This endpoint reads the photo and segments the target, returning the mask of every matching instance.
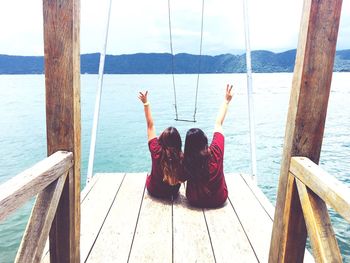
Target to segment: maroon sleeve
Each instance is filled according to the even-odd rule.
[[[151,154],[152,159],[158,159],[160,156],[161,151],[161,147],[159,143],[158,138],[156,138],[156,137],[152,139],[148,142],[149,150]]]
[[[211,153],[217,158],[215,159],[223,159],[224,151],[224,135],[219,132],[215,132],[213,136],[213,138],[212,142],[210,146]]]

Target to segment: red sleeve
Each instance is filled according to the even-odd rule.
[[[215,159],[222,159],[224,154],[224,135],[219,132],[215,132],[213,136],[213,138],[212,142],[210,146],[211,153],[217,158]]]
[[[148,142],[149,150],[151,154],[152,159],[158,159],[160,157],[161,149],[162,149],[157,137],[156,137],[152,139]]]

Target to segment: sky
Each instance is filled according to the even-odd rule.
[[[168,0],[112,0],[111,18],[107,48],[107,54],[130,54],[142,52],[170,53],[168,10]],[[297,46],[303,0],[247,0],[248,7],[251,50],[269,50],[275,52],[280,52],[298,47]],[[0,0],[0,54],[21,55],[43,55],[43,35],[42,0]],[[244,37],[243,0],[205,0],[204,11],[203,54],[213,55],[229,53],[237,54],[243,53],[245,48]],[[170,0],[171,8],[171,16],[174,53],[184,53],[199,54],[202,0]],[[81,0],[81,54],[100,52],[104,46],[105,32],[109,0]],[[337,45],[337,49],[350,49],[350,0],[343,0],[342,13]]]

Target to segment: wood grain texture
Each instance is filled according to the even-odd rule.
[[[64,187],[50,234],[50,254],[52,263],[80,262],[80,177],[81,155],[81,144],[80,140],[81,134],[80,111],[80,0],[43,0],[44,47],[46,99],[47,150],[49,155],[54,152],[62,149],[73,152],[75,162],[74,169],[74,173],[70,174]]]
[[[256,199],[255,201],[260,204],[260,205],[272,221],[274,216],[274,207],[262,191],[252,180],[248,175],[240,174],[240,176],[247,185]],[[304,262],[314,262],[314,258],[308,250],[305,250],[304,258]],[[235,175],[227,174],[227,178],[228,177],[232,176],[232,178],[236,178]],[[240,192],[239,194],[242,195],[247,193]],[[258,235],[259,235],[263,234],[259,232]],[[230,187],[229,189],[229,193],[231,191]],[[293,182],[289,182],[290,185]]]
[[[191,207],[186,200],[184,185],[182,185],[180,191],[180,195],[174,200],[173,205],[173,263],[192,262],[215,262],[215,258],[213,252],[204,214],[203,209],[199,208]]]
[[[305,220],[313,251],[314,259],[315,257],[316,262],[342,262],[342,259],[335,235],[333,230],[331,222],[325,202],[321,199],[314,193],[305,186],[301,181],[296,178],[296,183],[300,199]]]
[[[125,174],[119,173],[121,174],[105,173],[100,173],[94,176],[99,177],[98,180],[93,187],[82,203],[81,226],[81,262],[85,262],[98,236],[101,229],[104,225],[106,217],[109,216],[109,212],[114,202],[118,192],[120,186],[123,180]]]
[[[289,174],[288,179],[286,197],[286,202],[285,213],[282,219],[284,225],[288,226],[288,235],[290,231],[291,232],[296,235],[297,233],[300,240],[295,241],[293,238],[286,236],[286,242],[284,245],[284,249],[288,249],[287,250],[282,259],[286,262],[303,262],[306,249],[305,250],[307,234],[304,218],[300,213],[302,210],[297,189],[295,183],[295,178]]]
[[[85,185],[85,186],[81,191],[81,205],[83,204],[85,199],[89,193],[98,181],[100,177],[99,174],[95,174],[91,179],[89,183]]]
[[[227,202],[224,207],[217,209],[208,209],[204,210],[189,207],[184,197],[184,188],[181,188],[180,198],[175,201],[172,213],[172,202],[150,197],[146,192],[140,208],[141,198],[143,194],[144,178],[138,179],[143,174],[126,174],[120,188],[113,182],[115,174],[97,174],[94,178],[95,184],[83,191],[85,197],[82,201],[82,235],[81,242],[82,262],[151,262],[189,262],[193,261],[202,262],[252,262],[257,261],[256,255],[260,255],[259,262],[266,262],[272,222],[264,205],[267,201],[262,202],[258,200],[257,196],[263,197],[258,188],[253,192],[244,178],[238,174],[226,174],[229,192],[233,202]],[[106,196],[112,196],[116,194],[114,202],[109,198],[105,199]],[[110,210],[105,207],[108,202],[111,206]],[[47,256],[42,262],[48,262]]]
[[[225,176],[229,192],[229,200],[235,212],[256,255],[260,263],[261,262],[268,262],[269,245],[272,227],[272,221],[262,206],[257,200],[253,193],[239,174],[227,174]]]
[[[111,174],[97,173],[92,179],[88,185],[82,190],[81,195],[82,222],[81,241],[81,262],[84,262],[93,244],[102,225],[109,208],[108,205],[112,205],[112,202],[120,183],[122,179],[120,176],[125,174]],[[43,257],[41,261],[43,263],[50,263],[49,242],[46,242]],[[95,213],[95,207],[98,207],[99,213]]]
[[[88,263],[97,262],[95,263],[104,262],[127,262],[131,247],[138,217],[138,215],[141,205],[145,188],[146,173],[128,173],[125,177],[114,202],[110,212],[96,241],[87,260]]]
[[[240,176],[247,185],[256,198],[270,218],[271,218],[272,221],[273,219],[275,208],[268,198],[266,196],[252,179],[247,175],[241,174]],[[227,176],[231,176],[230,174]]]
[[[205,215],[213,249],[215,256],[215,262],[219,263],[232,262],[246,262],[248,263],[259,262],[256,257],[242,226],[239,221],[235,212],[229,202],[227,202],[223,207],[216,209],[205,209]]]
[[[283,153],[274,221],[269,258],[269,262],[299,262],[303,260],[306,237],[302,225],[302,211],[293,211],[293,216],[284,212],[287,207],[298,207],[298,200],[297,195],[290,200],[286,200],[287,185],[289,173],[290,161],[291,156],[306,156],[318,164],[322,142],[332,75],[337,36],[338,32],[342,0],[305,0],[302,15],[298,46],[290,99]]]
[[[14,177],[0,186],[0,221],[18,208],[31,198],[39,193],[58,178],[69,170],[73,165],[73,154],[68,152],[59,151],[36,164],[32,167]]]
[[[309,159],[304,157],[293,157],[291,161],[291,167],[290,172],[296,177],[315,193],[329,205],[333,208],[345,219],[350,223],[350,188],[345,185],[329,174]]]
[[[172,202],[151,197],[147,192],[144,196],[137,226],[128,262],[132,263],[147,262],[151,263],[152,262],[156,263],[161,262],[172,262]]]
[[[38,196],[36,200],[29,220],[16,257],[15,262],[22,263],[31,263],[40,262],[46,242],[48,238],[51,226],[63,188],[68,172],[60,177],[41,192]]]
[[[81,192],[81,206],[84,202],[84,200],[91,190],[97,181],[98,181],[99,177],[100,176],[93,176],[89,184],[85,186],[83,190]],[[50,256],[49,255],[49,239],[47,239],[44,250],[42,259],[41,260],[42,263],[48,263],[49,261]]]

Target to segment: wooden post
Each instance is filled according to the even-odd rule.
[[[311,244],[313,251],[313,255],[316,262],[342,262],[342,258],[331,222],[327,207],[324,201],[318,196],[305,186],[300,180],[296,178],[295,180],[297,187],[299,195],[300,200],[302,205],[303,213],[307,227]]]
[[[299,40],[287,120],[283,153],[274,221],[269,257],[269,262],[303,262],[306,238],[306,230],[298,196],[295,182],[291,183],[289,176],[290,160],[292,156],[306,156],[318,164],[321,148],[331,82],[341,9],[342,0],[305,0],[303,9]]]
[[[44,34],[45,69],[46,99],[47,148],[48,156],[58,150],[64,150],[73,152],[74,156],[74,166],[73,173],[70,173],[65,183],[57,210],[55,218],[50,231],[50,254],[51,262],[80,262],[80,180],[81,144],[80,139],[81,135],[80,112],[80,0],[43,0]]]

